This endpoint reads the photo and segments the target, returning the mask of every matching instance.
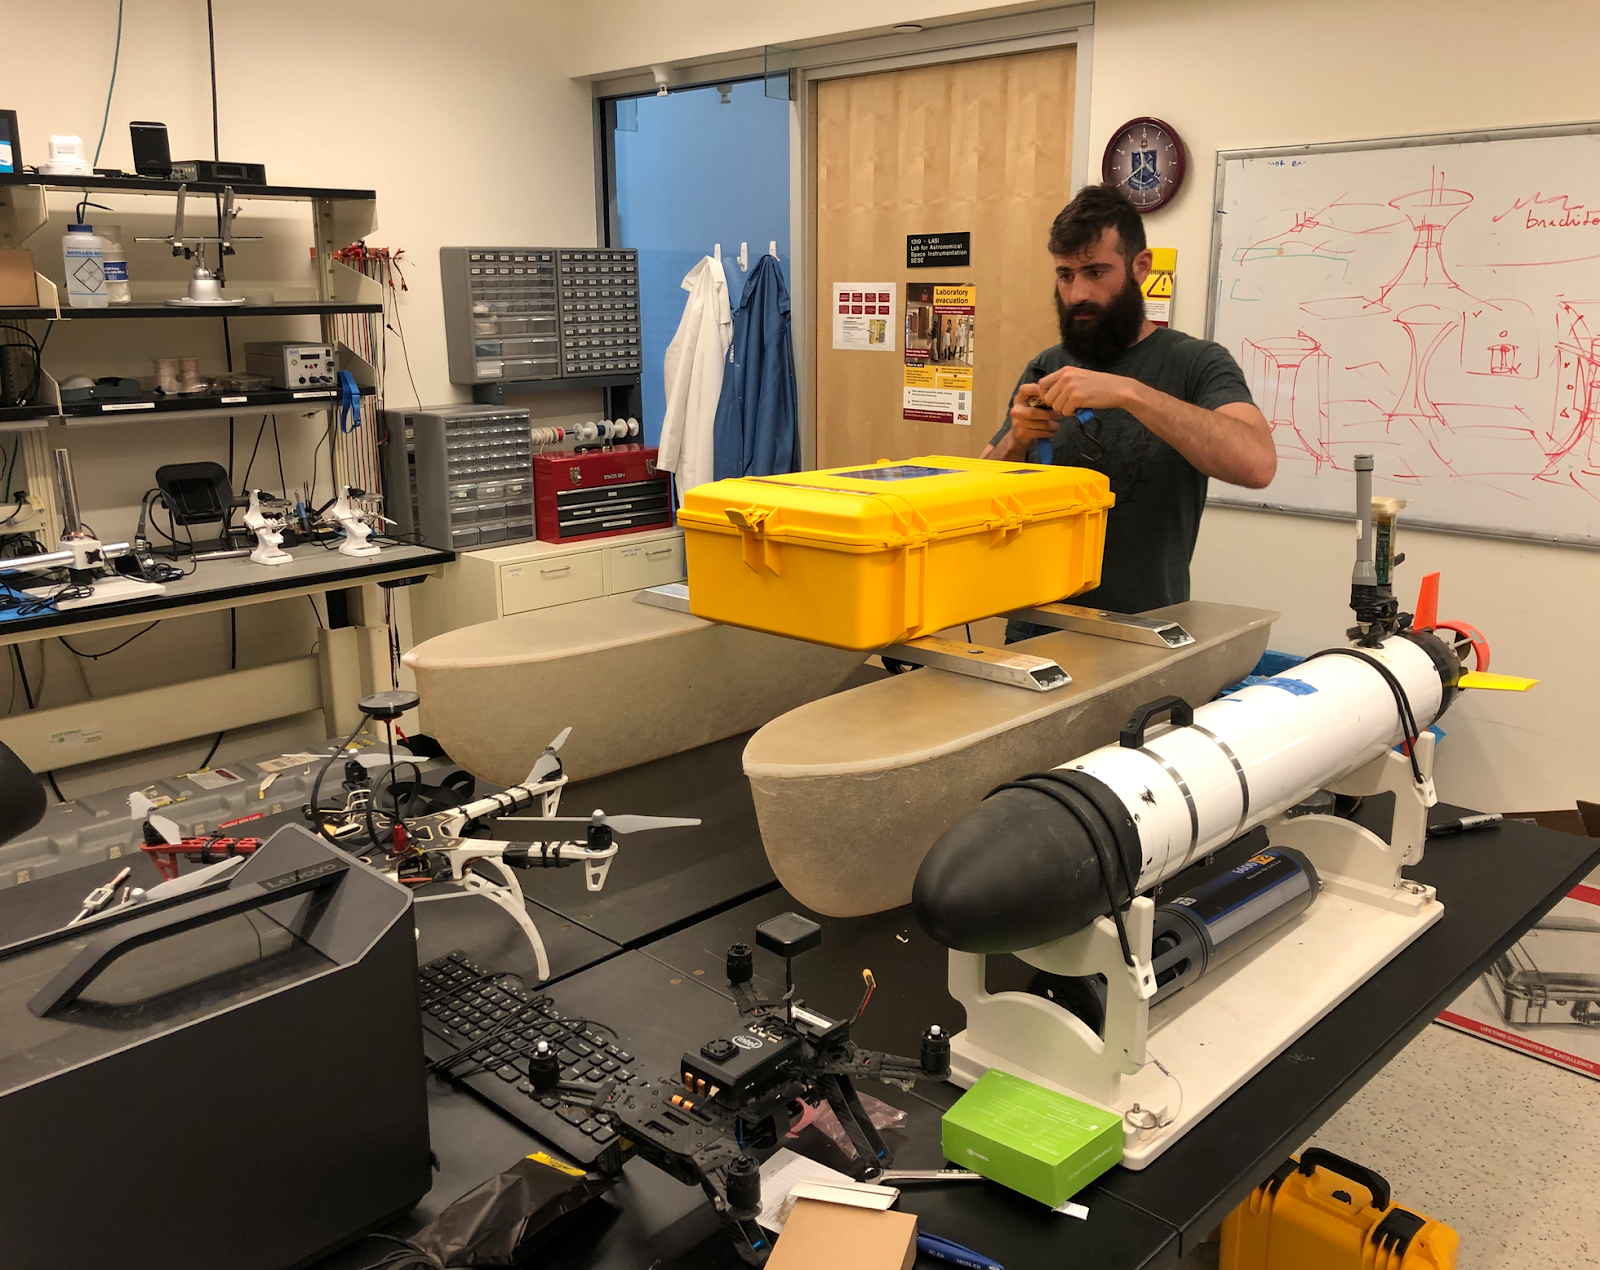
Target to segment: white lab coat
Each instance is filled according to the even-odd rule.
[[[719,260],[703,257],[680,284],[690,294],[677,330],[664,356],[666,409],[659,442],[659,467],[675,473],[679,503],[686,490],[713,479],[713,429],[732,332],[732,318],[724,270]]]

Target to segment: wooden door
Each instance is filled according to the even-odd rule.
[[[1029,358],[1059,340],[1052,298],[1053,274],[1045,247],[1051,222],[1071,197],[1076,47],[1065,47],[823,81],[815,87],[816,240],[813,312],[817,315],[815,385],[818,467],[939,453],[976,456],[1004,419],[1010,392]],[[968,283],[976,286],[972,425],[907,421],[901,417],[907,283]],[[833,349],[833,287],[836,282],[895,282],[895,353]],[[906,269],[906,235],[966,230],[971,232],[971,266]]]

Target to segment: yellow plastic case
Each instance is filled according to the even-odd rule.
[[[685,533],[691,611],[701,618],[849,649],[878,648],[1023,606],[1061,599],[1099,585],[1106,513],[1114,501],[1105,476],[1092,470],[925,455],[897,462],[712,482],[688,490],[677,520]]]
[[[1290,1158],[1223,1221],[1219,1270],[1455,1270],[1460,1239],[1453,1227],[1391,1204],[1389,1185],[1378,1173],[1318,1148],[1307,1148],[1298,1160]]]

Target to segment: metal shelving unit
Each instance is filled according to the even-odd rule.
[[[319,301],[292,302],[205,308],[171,306],[164,304],[133,304],[109,306],[101,309],[64,307],[59,310],[42,306],[0,306],[0,320],[41,320],[52,321],[150,318],[154,319],[305,315],[328,315],[350,313],[381,313],[382,303],[331,303]]]
[[[319,316],[323,341],[336,344],[333,317],[342,314],[383,312],[383,294],[378,282],[334,260],[335,252],[370,235],[377,228],[374,190],[241,184],[232,186],[236,202],[265,200],[309,203],[312,221],[316,297],[266,305],[245,305],[220,308],[184,308],[149,302],[95,309],[64,308],[59,290],[51,280],[35,271],[39,305],[0,307],[0,321],[45,321],[226,318],[298,315]],[[227,187],[221,184],[103,176],[68,178],[22,173],[0,175],[0,248],[22,247],[49,223],[48,195],[52,193],[137,195],[175,200],[181,184],[188,195],[221,196]],[[38,431],[54,424],[121,421],[180,412],[201,413],[192,407],[113,412],[102,409],[87,417],[71,406],[62,406],[56,381],[43,371],[40,401],[0,414],[0,430],[31,429],[19,460],[31,502],[43,512],[47,524],[59,519],[48,463],[48,448]],[[376,384],[376,369],[339,342],[339,368],[350,372],[365,392]],[[236,411],[219,403],[213,411],[222,416]],[[337,395],[326,403],[318,401],[314,408],[335,407]],[[252,404],[237,406],[240,412],[257,408]]]
[[[222,183],[188,182],[139,176],[123,177],[92,176],[71,178],[23,172],[0,174],[0,187],[32,187],[54,192],[81,192],[159,194],[175,194],[184,183],[189,194],[222,196],[229,187]],[[231,185],[236,198],[299,201],[324,199],[375,201],[375,191],[322,187],[305,187],[240,184]]]
[[[306,412],[334,408],[338,402],[337,389],[301,390],[268,389],[247,392],[213,393],[163,397],[151,396],[133,400],[63,403],[58,418],[69,426],[120,423],[138,419],[179,415],[188,418],[224,417],[295,410]],[[372,388],[363,388],[363,399],[373,397]]]

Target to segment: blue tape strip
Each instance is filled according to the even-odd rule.
[[[1319,691],[1315,686],[1295,678],[1280,675],[1262,679],[1260,683],[1266,686],[1272,686],[1299,696],[1311,695]]]

